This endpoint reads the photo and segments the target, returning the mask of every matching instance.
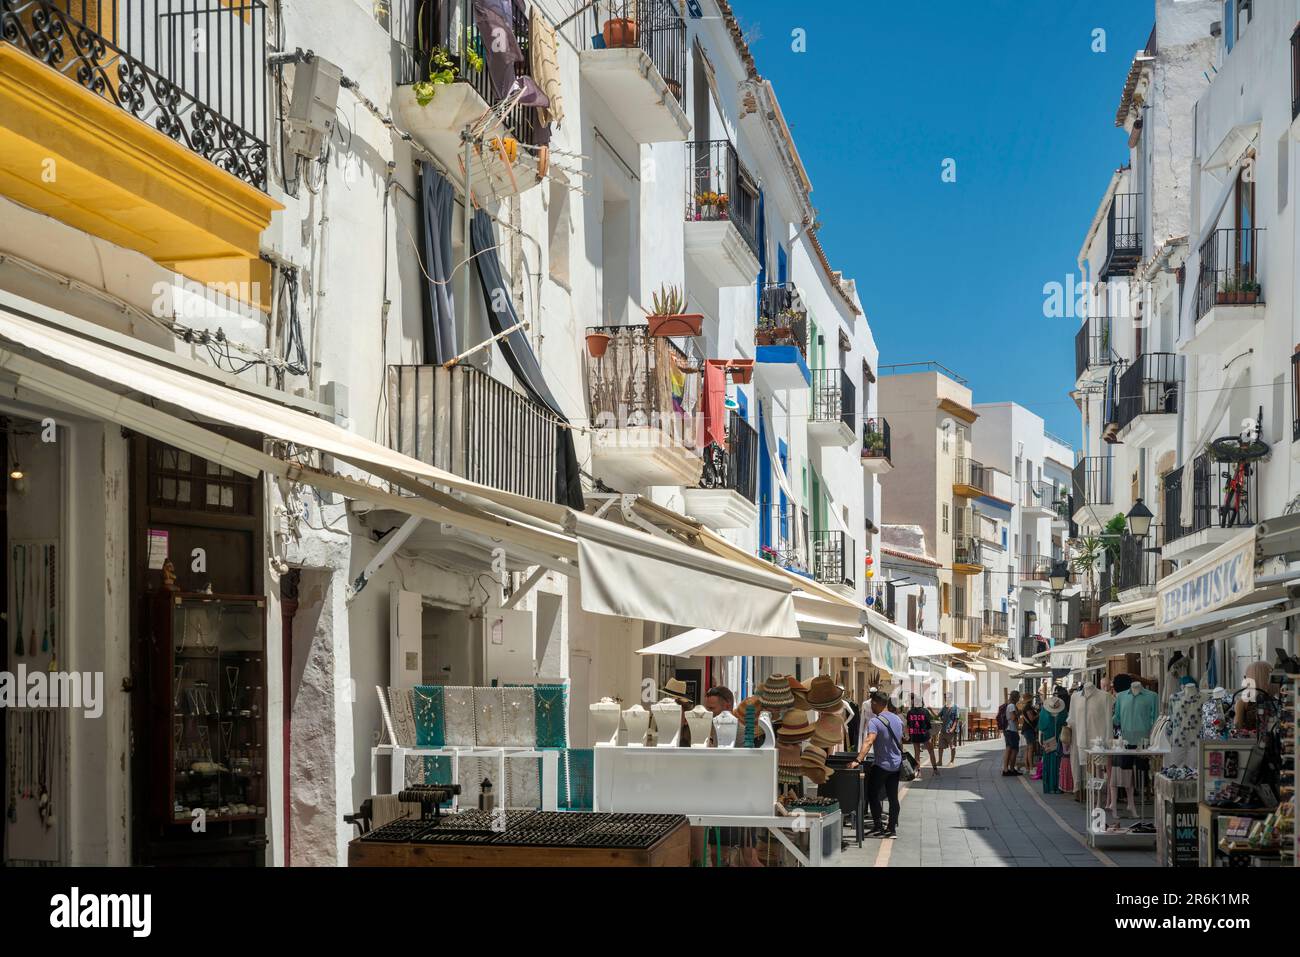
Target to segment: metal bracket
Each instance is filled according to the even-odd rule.
[[[507,598],[501,605],[501,610],[509,610],[515,608],[519,603],[543,578],[551,569],[538,565],[520,587]]]

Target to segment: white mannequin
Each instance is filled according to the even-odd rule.
[[[675,698],[667,697],[652,705],[651,712],[654,718],[656,733],[656,744],[660,747],[676,747],[681,733],[682,715],[682,706]]]
[[[1104,746],[1111,736],[1109,730],[1113,705],[1112,695],[1098,687],[1091,681],[1086,681],[1081,692],[1072,696],[1070,704],[1070,712],[1067,723],[1070,727],[1074,744],[1071,749],[1072,769],[1077,793],[1081,794],[1086,784],[1086,766],[1083,753],[1086,748],[1093,748],[1099,744]]]
[[[739,721],[732,712],[724,711],[714,717],[712,722],[717,748],[733,748],[737,739],[739,728]],[[693,742],[695,731],[692,729]]]
[[[643,706],[637,704],[622,712],[623,721],[628,731],[627,743],[629,747],[644,747],[646,736],[649,730],[650,714]]]
[[[776,746],[776,737],[770,714],[766,712],[762,712],[759,716],[757,723],[758,727],[762,728],[764,732],[763,743],[759,745],[759,749],[774,749]]]
[[[713,721],[713,717],[703,705],[699,705],[685,713],[687,727],[690,733],[691,748],[707,748],[709,743],[709,736]]]
[[[605,697],[599,701],[590,705],[589,710],[594,742],[595,746],[605,746],[616,745],[621,722],[621,710],[617,702],[613,698]]]

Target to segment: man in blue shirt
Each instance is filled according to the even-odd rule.
[[[903,726],[900,716],[887,710],[888,696],[878,691],[869,696],[872,716],[866,725],[856,761],[849,767],[856,767],[865,760],[868,751],[872,751],[874,759],[868,771],[867,790],[873,828],[867,836],[888,839],[895,839],[900,813],[900,804],[898,795],[902,758],[901,741]],[[882,800],[886,796],[889,803],[888,827],[882,826]]]

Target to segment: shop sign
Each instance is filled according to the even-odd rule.
[[[1255,534],[1252,530],[1220,546],[1203,558],[1163,580],[1159,585],[1157,599],[1157,623],[1163,628],[1176,628],[1183,622],[1234,603],[1248,595],[1254,589]]]
[[[1167,800],[1165,806],[1165,856],[1164,867],[1197,867],[1199,863],[1199,839],[1198,835],[1199,813],[1198,803],[1190,802],[1179,802]]]

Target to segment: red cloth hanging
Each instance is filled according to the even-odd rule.
[[[725,360],[709,360],[705,362],[703,407],[705,438],[706,444],[713,443],[726,447],[726,383]]]

